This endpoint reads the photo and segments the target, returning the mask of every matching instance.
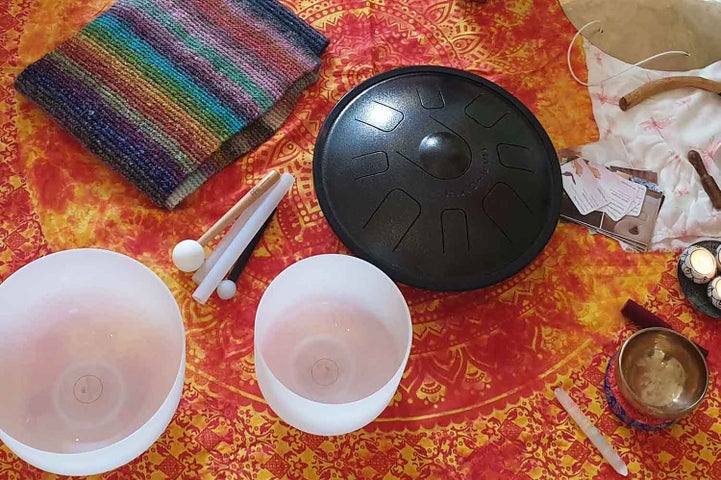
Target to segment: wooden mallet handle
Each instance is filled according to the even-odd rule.
[[[717,94],[721,94],[721,82],[713,81],[705,78],[694,76],[679,76],[675,77],[670,77],[650,82],[645,84],[633,91],[622,97],[619,102],[619,106],[624,112],[652,96],[675,89],[688,87],[706,90]]]
[[[654,327],[660,327],[674,330],[669,324],[642,306],[629,298],[621,310],[621,313],[635,325],[642,329]],[[697,347],[706,358],[710,354],[708,350],[694,342]]]
[[[721,211],[721,191],[717,183],[709,174],[706,169],[700,154],[694,150],[688,151],[688,159],[695,169],[701,178],[701,181],[703,188],[708,195],[714,208]]]
[[[270,189],[280,178],[280,174],[276,170],[271,170],[261,181],[252,188],[212,226],[197,240],[200,245],[204,246],[211,240],[225,229],[228,225],[234,221],[262,195]]]

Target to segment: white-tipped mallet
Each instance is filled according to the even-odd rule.
[[[205,260],[205,246],[254,203],[257,199],[271,188],[280,179],[280,175],[276,170],[271,170],[259,183],[252,188],[212,226],[200,237],[197,240],[187,239],[180,242],[173,248],[172,257],[173,262],[178,269],[184,272],[192,272],[198,269],[202,265]]]
[[[254,205],[247,219],[241,228],[219,256],[213,265],[198,285],[192,296],[197,302],[204,304],[231,270],[235,262],[241,255],[281,201],[286,195],[294,183],[294,179],[292,175],[285,173],[273,187],[260,200],[257,205]]]
[[[258,244],[269,224],[276,210],[274,210],[261,229],[256,234],[235,263],[227,278],[218,285],[216,292],[219,298],[225,300],[232,299],[235,295],[237,290],[236,283]]]

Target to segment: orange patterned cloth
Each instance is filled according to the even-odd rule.
[[[679,292],[673,254],[626,254],[614,242],[576,226],[560,225],[544,253],[516,277],[488,289],[462,293],[437,293],[403,287],[414,320],[414,343],[409,364],[393,402],[376,422],[353,434],[330,438],[304,434],[284,424],[267,406],[253,377],[253,311],[266,286],[281,270],[297,260],[315,254],[346,251],[323,218],[314,193],[311,172],[313,143],[324,118],[338,99],[360,81],[395,66],[435,63],[473,71],[501,84],[534,111],[558,148],[588,143],[598,138],[587,90],[570,79],[564,55],[574,31],[555,0],[285,0],[286,4],[331,40],[318,83],[305,91],[293,116],[271,140],[212,179],[174,212],[159,211],[137,190],[87,152],[47,116],[12,89],[11,82],[24,67],[70,36],[109,5],[106,0],[17,0],[0,10],[0,75],[0,280],[39,256],[62,249],[93,246],[115,250],[137,258],[158,273],[174,293],[185,315],[189,363],[183,398],[171,426],[144,455],[123,468],[96,478],[115,479],[435,479],[617,478],[615,474],[553,399],[552,388],[561,384],[616,447],[629,466],[631,479],[721,478],[721,423],[717,422],[721,399],[717,387],[721,325],[693,310]],[[708,396],[696,412],[668,430],[653,434],[622,426],[607,408],[601,387],[608,358],[632,331],[619,312],[627,297],[634,298],[710,351],[711,384]],[[298,178],[289,199],[284,202],[239,283],[240,295],[230,302],[212,301],[202,307],[191,299],[192,281],[173,267],[168,254],[178,239],[196,237],[270,167],[289,172]],[[0,480],[55,478],[26,465],[4,446],[0,447]],[[584,69],[580,52],[573,60],[578,70]]]

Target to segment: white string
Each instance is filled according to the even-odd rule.
[[[618,138],[626,156],[627,161],[631,164],[632,167],[636,168],[636,166],[634,163],[634,159],[630,154],[622,138],[619,136]]]
[[[600,86],[604,82],[621,75],[634,68],[661,57],[668,55],[681,55],[690,56],[689,52],[681,51],[666,51],[649,57],[634,64],[619,72],[604,79],[597,83],[590,84],[579,79],[573,69],[571,62],[571,55],[572,49],[577,39],[586,28],[597,23],[601,23],[600,19],[589,22],[580,28],[573,37],[567,49],[567,66],[570,73],[574,80],[578,83],[585,86],[590,87]],[[603,34],[603,29],[599,27],[598,32]]]

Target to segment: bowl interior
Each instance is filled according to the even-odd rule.
[[[257,312],[255,332],[259,353],[273,375],[289,390],[309,400],[329,404],[339,404],[357,401],[372,395],[390,381],[404,365],[410,349],[411,323],[407,305],[396,285],[380,270],[368,263],[353,257],[341,255],[321,255],[298,262],[281,273],[266,290]]]
[[[708,382],[708,372],[705,360],[700,352],[688,339],[673,331],[661,328],[650,328],[638,332],[625,343],[619,355],[619,371],[622,382],[627,386],[634,401],[647,410],[666,417],[679,416],[693,409],[704,396]]]
[[[160,407],[170,392],[180,368],[184,345],[184,332],[182,318],[172,294],[154,273],[135,260],[113,252],[91,249],[80,249],[61,252],[41,258],[18,271],[0,285],[0,329],[3,333],[0,340],[0,429],[17,441],[39,450],[56,453],[79,453],[98,449],[113,444],[139,429]]]

